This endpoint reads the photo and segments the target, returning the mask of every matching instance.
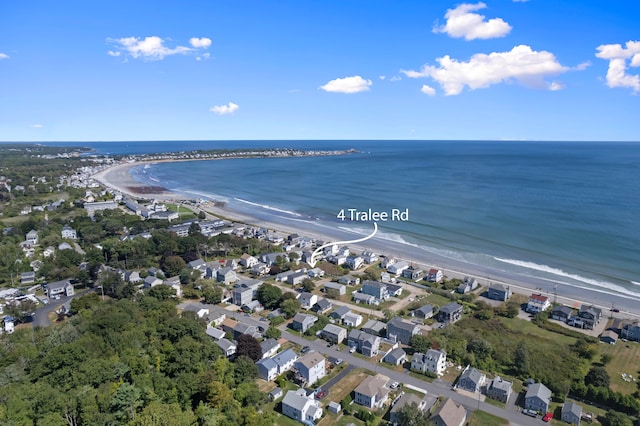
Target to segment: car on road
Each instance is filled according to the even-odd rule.
[[[302,354],[304,354],[310,351],[311,348],[308,346],[304,346],[301,351]]]
[[[267,318],[261,317],[259,321],[265,322],[269,320],[265,319]]]
[[[523,409],[522,412],[524,414],[533,417],[537,417],[537,413],[538,414],[535,410],[527,409]]]
[[[542,420],[545,422],[549,422],[553,417],[553,413],[549,412],[548,412],[543,416]]]
[[[610,311],[613,312],[618,313],[621,311],[617,308],[611,308]]]

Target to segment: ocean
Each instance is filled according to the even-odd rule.
[[[492,274],[515,274],[538,278],[546,290],[568,286],[613,294],[636,302],[640,297],[640,143],[596,142],[446,141],[268,141],[220,142],[174,142],[86,143],[98,152],[111,154],[178,151],[205,148],[290,147],[304,149],[358,149],[358,154],[333,157],[278,158],[162,163],[134,169],[132,173],[136,179],[196,197],[226,201],[231,208],[249,211],[255,216],[283,222],[290,220],[305,221],[323,229],[336,231],[336,236],[366,235],[372,231],[372,224],[337,219],[340,209],[351,209],[389,212],[393,209],[409,210],[408,221],[380,222],[377,239],[402,245],[429,264],[448,263],[475,265],[473,270],[483,272],[489,280]]]

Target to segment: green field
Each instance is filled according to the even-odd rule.
[[[470,426],[500,426],[507,425],[510,423],[506,420],[501,418],[485,412],[479,410],[473,412],[469,419],[468,424]]]
[[[640,343],[636,342],[625,342],[619,340],[615,345],[603,344],[599,345],[602,354],[609,354],[612,358],[610,362],[606,365],[606,369],[611,378],[611,389],[626,394],[631,394],[638,389],[638,382],[640,374]],[[622,375],[624,373],[631,375],[636,381],[627,382],[623,380]]]
[[[500,318],[504,325],[511,330],[534,336],[540,337],[546,339],[552,340],[560,345],[567,346],[574,344],[577,339],[561,334],[552,332],[541,328],[531,322],[516,318],[511,319],[507,318]]]

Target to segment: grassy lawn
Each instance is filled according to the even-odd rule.
[[[166,206],[168,211],[173,212],[178,212],[179,210],[179,215],[180,219],[193,219],[197,218],[197,214],[193,212],[190,208],[188,208],[183,205],[178,206],[177,204],[171,204],[167,203]],[[179,209],[177,208],[180,207]]]
[[[638,389],[638,382],[640,374],[640,343],[634,342],[624,342],[620,339],[615,345],[603,344],[599,345],[601,354],[607,354],[612,357],[611,361],[606,365],[606,369],[611,378],[611,389],[626,394],[631,394]],[[632,375],[636,380],[636,382],[625,382],[622,377],[623,373]]]
[[[451,300],[445,297],[438,294],[430,294],[425,298],[427,303],[429,303],[440,307],[446,305],[451,302]]]
[[[485,412],[478,410],[473,412],[469,419],[468,426],[498,426],[507,425],[510,423],[506,420],[501,418]]]
[[[577,341],[575,338],[556,333],[540,328],[531,322],[516,318],[510,319],[501,317],[500,319],[506,327],[514,331],[551,340],[555,342],[559,345],[568,346],[573,344]]]
[[[355,369],[331,387],[329,395],[327,397],[327,403],[330,401],[340,402],[358,386],[368,375],[363,369]]]

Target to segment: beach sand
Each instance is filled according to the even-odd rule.
[[[640,303],[635,300],[605,292],[568,286],[556,287],[555,283],[534,277],[489,269],[444,257],[398,242],[374,238],[362,243],[348,245],[353,249],[361,251],[370,250],[382,255],[393,256],[399,259],[405,260],[416,267],[427,270],[433,267],[443,270],[445,276],[452,278],[475,277],[482,286],[486,287],[492,284],[501,284],[510,287],[513,292],[528,296],[535,292],[549,297],[551,301],[578,308],[582,304],[593,305],[603,310],[603,319],[609,316],[617,318],[640,318]],[[264,227],[278,232],[283,235],[294,233],[325,242],[337,242],[362,238],[361,234],[353,232],[351,238],[344,238],[348,233],[347,226],[333,230],[312,221],[281,218],[269,220],[255,215],[250,211],[241,211],[207,202],[202,208],[211,215],[242,223]],[[143,162],[117,164],[98,173],[92,177],[107,187],[121,192],[135,198],[155,199],[169,201],[193,198],[172,192],[160,186],[149,186],[136,181],[129,172],[131,168],[141,166]],[[613,302],[620,312],[616,313],[609,312]]]

